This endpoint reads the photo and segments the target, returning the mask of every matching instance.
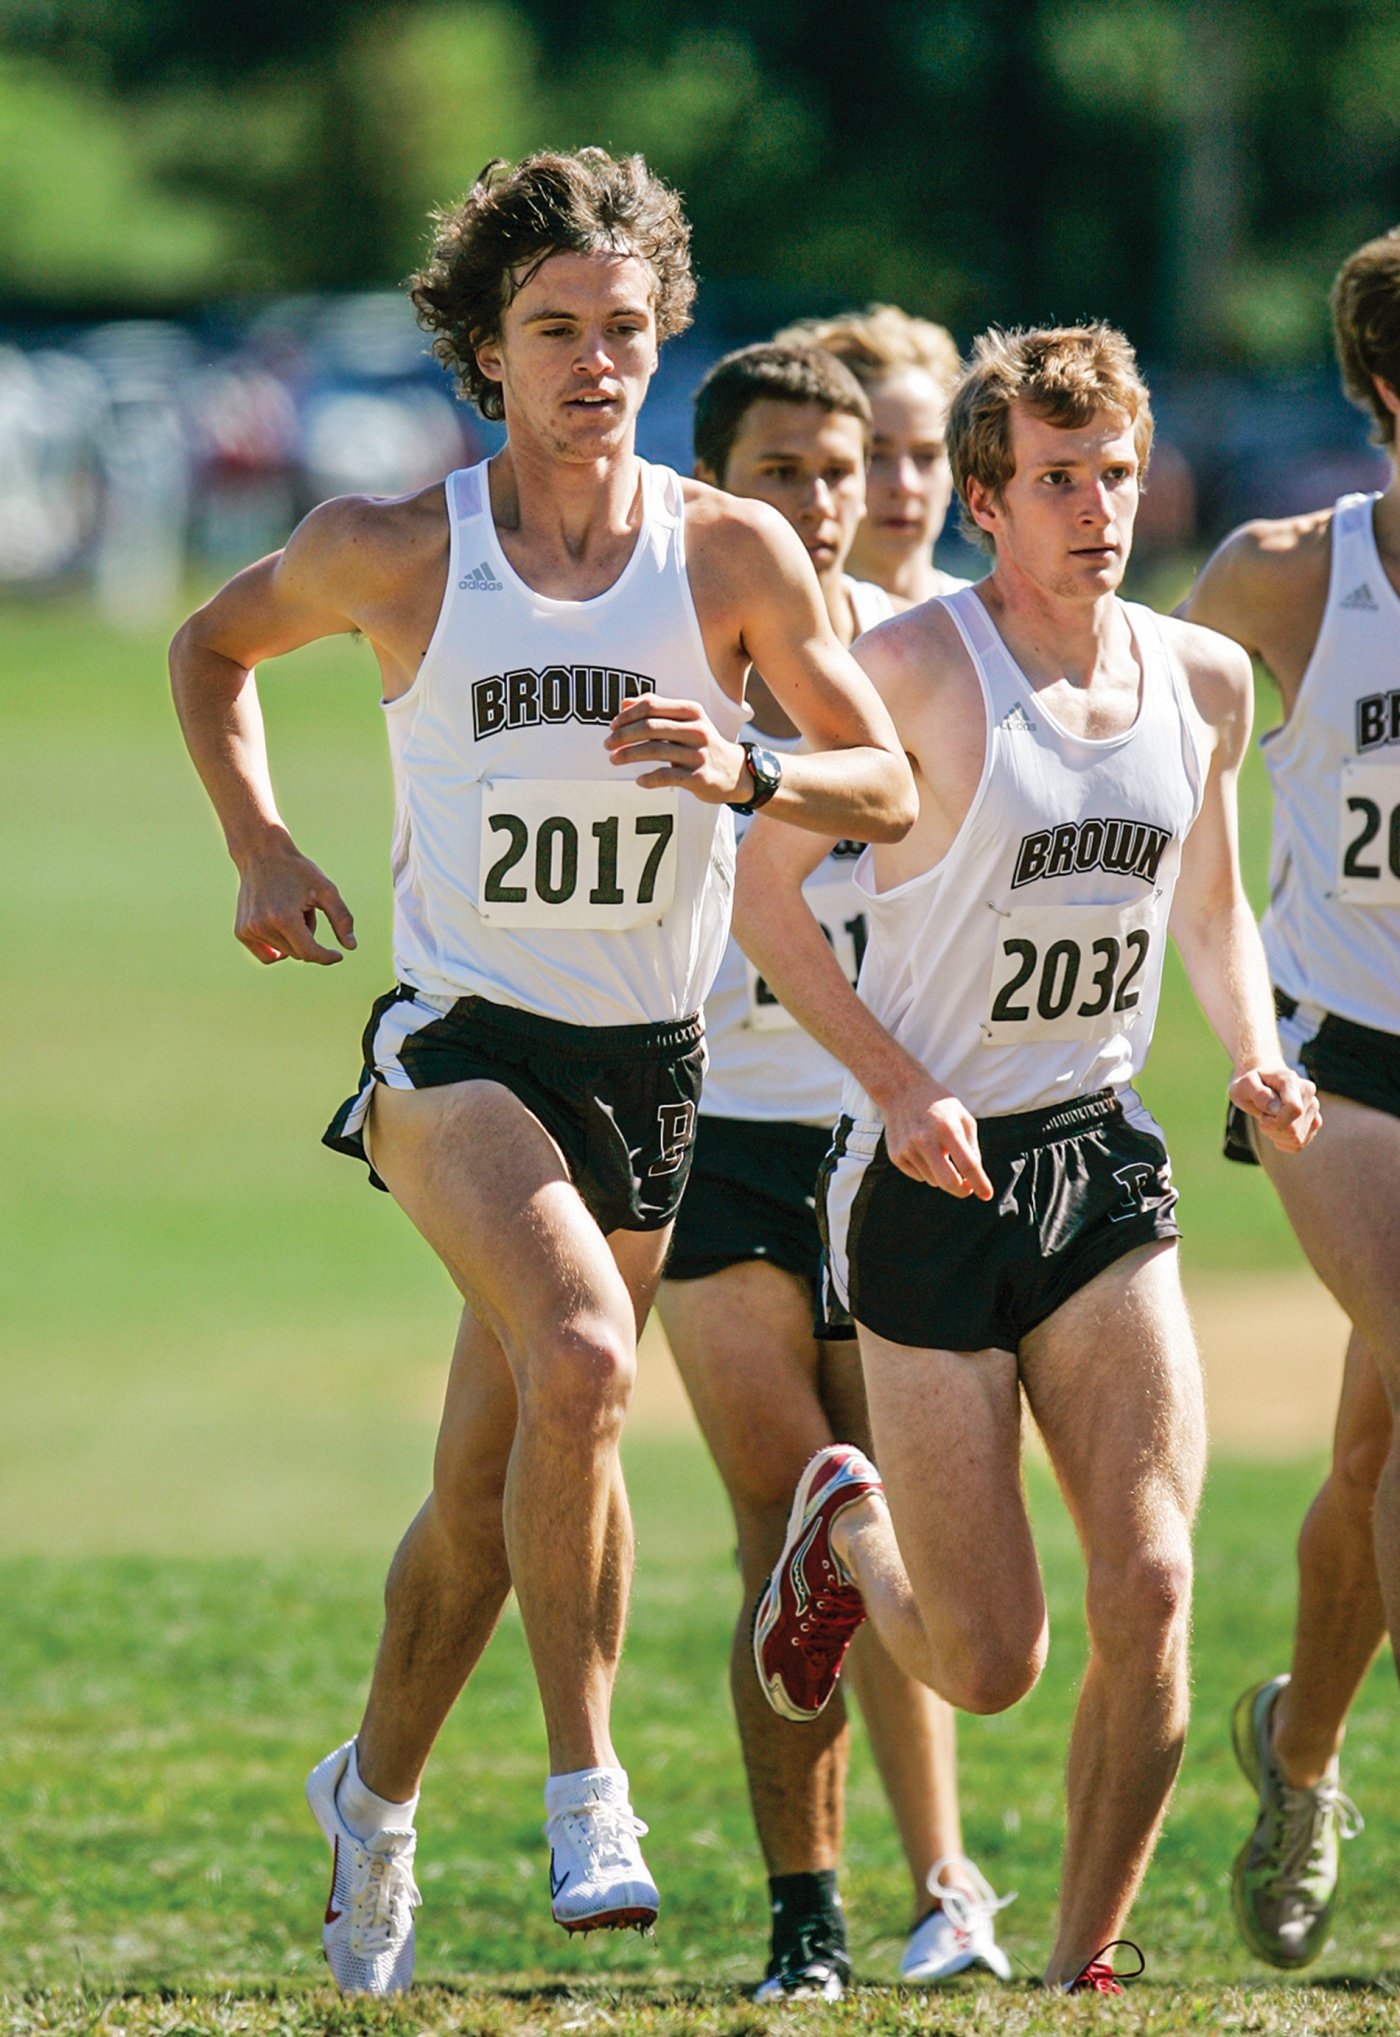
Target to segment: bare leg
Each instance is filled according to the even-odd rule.
[[[1045,1977],[1053,1984],[1073,1978],[1097,1950],[1119,1936],[1151,1855],[1183,1752],[1189,1708],[1189,1627],[1192,1525],[1205,1470],[1205,1418],[1199,1361],[1181,1292],[1174,1247],[1156,1246],[1127,1255],[1082,1289],[1024,1341],[1021,1361],[1027,1394],[1086,1554],[1090,1655],[1077,1708],[1067,1766],[1067,1823],[1057,1940]]]
[[[967,1883],[959,1865],[963,1849],[958,1797],[955,1713],[941,1697],[900,1670],[889,1656],[869,1623],[857,1634],[848,1657],[845,1676],[855,1689],[881,1779],[897,1824],[914,1890],[913,1920],[918,1923],[934,1905],[927,1879],[937,1861],[952,1862],[942,1879],[952,1887]]]
[[[1261,1141],[1263,1162],[1309,1260],[1354,1324],[1331,1476],[1311,1513],[1300,1545],[1301,1591],[1293,1675],[1276,1712],[1276,1744],[1291,1782],[1315,1781],[1339,1742],[1341,1720],[1378,1640],[1376,1602],[1368,1597],[1357,1552],[1357,1515],[1365,1513],[1365,1490],[1381,1460],[1374,1488],[1373,1547],[1384,1624],[1400,1649],[1400,1425],[1392,1420],[1400,1402],[1400,1119],[1330,1094],[1323,1096],[1324,1127],[1305,1153],[1285,1158]],[[1330,1571],[1354,1599],[1354,1622],[1337,1654],[1340,1609],[1326,1606]]]
[[[1048,1638],[1044,1599],[1024,1497],[1020,1457],[1021,1415],[1016,1359],[1008,1352],[957,1353],[900,1346],[860,1327],[860,1341],[875,1449],[886,1496],[850,1508],[833,1525],[832,1547],[861,1590],[872,1627],[899,1668],[961,1709],[986,1713],[1007,1709],[1032,1688],[1043,1665]]]
[[[942,1698],[898,1668],[869,1622],[855,1635],[843,1679],[856,1693],[878,1769],[896,1821],[914,1889],[914,1922],[920,1921],[934,1904],[927,1885],[930,1871],[940,1861],[952,1862],[942,1879],[952,1886],[968,1884],[961,1863],[962,1841],[957,1782],[955,1712]],[[820,1388],[835,1440],[852,1441],[874,1455],[858,1347],[853,1341],[825,1345]]]
[[[386,1619],[357,1746],[358,1771],[371,1789],[392,1802],[405,1802],[417,1791],[425,1764],[442,1725],[489,1641],[511,1587],[502,1517],[504,1482],[516,1421],[515,1388],[499,1346],[465,1310],[450,1373],[434,1467],[434,1489],[400,1543],[385,1584]]]
[[[1146,1866],[1179,1762],[1186,1723],[1191,1528],[1204,1466],[1204,1411],[1199,1368],[1170,1247],[1134,1252],[1098,1277],[1024,1341],[1020,1372],[1088,1556],[1091,1656],[1072,1737],[1068,1775],[1069,1811],[1059,1930],[1046,1979],[1071,1978],[1099,1948],[1118,1935]],[[1008,1353],[916,1352],[861,1331],[872,1421],[890,1506],[868,1500],[837,1519],[832,1546],[856,1579],[874,1623],[896,1659],[967,1709],[1004,1710],[1031,1686],[1045,1655],[1045,1613],[1020,1483],[1018,1370]]]
[[[808,1459],[833,1439],[817,1390],[818,1348],[811,1335],[811,1301],[804,1282],[770,1265],[750,1261],[701,1279],[663,1282],[657,1306],[703,1433],[727,1489],[736,1522],[743,1596],[731,1657],[731,1687],[757,1832],[768,1874],[776,1876],[836,1868],[840,1855],[849,1734],[839,1696],[815,1722],[795,1725],[777,1718],[761,1695],[754,1667],[749,1631],[753,1604],[781,1550],[792,1493]]]
[[[1295,1787],[1315,1787],[1340,1749],[1351,1704],[1385,1637],[1386,1617],[1377,1575],[1373,1534],[1373,1512],[1377,1484],[1390,1448],[1391,1412],[1379,1374],[1355,1331],[1348,1348],[1330,1472],[1306,1516],[1299,1540],[1299,1603],[1290,1678],[1274,1707],[1272,1744],[1286,1778]]]
[[[667,1234],[615,1234],[611,1252],[573,1189],[553,1140],[515,1098],[493,1083],[470,1083],[420,1091],[376,1090],[372,1129],[375,1165],[415,1224],[442,1258],[468,1303],[435,1469],[435,1492],[398,1553],[389,1586],[389,1617],[366,1720],[361,1772],[369,1788],[396,1801],[411,1795],[434,1737],[499,1614],[508,1580],[514,1582],[539,1685],[554,1773],[617,1764],[607,1723],[631,1575],[632,1535],[616,1449],[634,1377],[636,1331],[659,1273]],[[476,1589],[463,1578],[478,1559],[485,1567]]]

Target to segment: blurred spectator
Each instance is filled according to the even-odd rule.
[[[108,409],[97,439],[104,483],[101,525],[95,561],[95,588],[102,613],[120,626],[139,627],[164,620],[177,604],[183,569],[191,458],[179,394],[192,364],[193,344],[183,329],[165,323],[134,321],[97,328],[85,341],[84,351],[107,385]]]
[[[348,493],[396,495],[427,485],[462,463],[463,441],[450,396],[430,390],[380,391],[330,389],[311,398],[305,417],[305,477],[314,499]]]
[[[254,367],[226,366],[204,370],[193,379],[185,398],[195,453],[193,543],[198,555],[221,572],[232,570],[281,546],[295,519],[300,433],[295,404],[287,386],[272,373]]]
[[[30,354],[0,347],[0,582],[44,581],[60,575],[79,558],[97,522],[98,496],[95,450],[97,431],[107,403],[100,377],[77,356],[47,349]]]
[[[1141,497],[1134,529],[1134,547],[1142,552],[1158,556],[1189,549],[1196,535],[1197,511],[1195,477],[1184,455],[1174,443],[1159,436],[1154,439],[1146,485]]]

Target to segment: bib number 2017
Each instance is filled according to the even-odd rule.
[[[983,1036],[986,1043],[999,1045],[1034,1040],[1086,1040],[1108,1036],[1132,1024],[1139,1009],[1154,935],[1150,902],[1139,908],[1068,908],[1053,912],[1032,909],[1005,914],[996,953]]]
[[[638,793],[631,785],[598,785],[590,781],[506,781],[483,787],[479,910],[486,923],[500,926],[624,930],[659,920],[673,901],[676,871],[677,795],[673,792]]]
[[[1355,906],[1400,906],[1400,764],[1347,764],[1342,767],[1341,789],[1339,898]]]

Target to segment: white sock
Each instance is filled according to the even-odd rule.
[[[355,1837],[366,1842],[384,1830],[402,1831],[412,1829],[419,1798],[418,1791],[405,1803],[395,1803],[378,1796],[363,1783],[358,1770],[357,1749],[352,1745],[346,1770],[337,1787],[335,1801],[340,1815]]]
[[[627,1804],[629,1800],[629,1783],[626,1771],[620,1768],[597,1767],[551,1776],[546,1781],[544,1794],[547,1815],[552,1816],[561,1808],[590,1802]]]

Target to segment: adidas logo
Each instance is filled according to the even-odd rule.
[[[1342,599],[1338,606],[1345,610],[1377,612],[1378,605],[1367,583],[1363,582]]]
[[[1031,732],[1035,732],[1038,726],[1028,715],[1021,704],[1017,703],[1002,719],[998,726],[1004,729]]]
[[[487,562],[483,561],[458,583],[460,589],[471,591],[503,591],[503,583],[493,577]]]

